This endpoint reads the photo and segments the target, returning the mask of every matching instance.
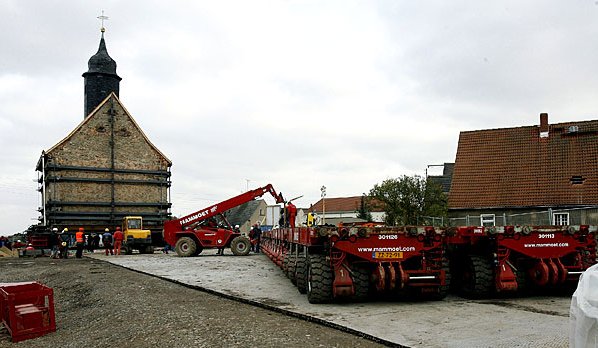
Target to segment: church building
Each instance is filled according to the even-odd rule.
[[[143,216],[144,228],[153,230],[152,236],[160,236],[164,221],[170,218],[171,161],[152,143],[119,99],[119,84],[121,79],[116,72],[116,63],[107,53],[103,27],[99,49],[88,61],[88,71],[84,73],[84,119],[65,137],[49,149],[42,152],[36,167],[39,179],[39,190],[41,194],[40,223],[46,227],[68,228],[71,232],[83,226],[87,232],[99,232],[109,227],[112,232],[116,226],[120,226],[123,216]]]

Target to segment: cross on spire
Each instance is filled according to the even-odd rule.
[[[101,32],[104,33],[105,31],[104,24],[104,20],[108,20],[109,18],[109,17],[104,15],[104,10],[102,10],[102,14],[96,18],[99,19],[101,22]]]

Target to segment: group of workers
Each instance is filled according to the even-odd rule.
[[[100,237],[105,251],[105,255],[120,255],[124,236],[119,226],[113,234],[106,228],[103,234],[95,234],[87,235],[82,227],[75,233],[76,258],[81,258],[86,244],[88,245],[88,251],[93,252],[94,248],[99,248]],[[68,253],[71,237],[68,233],[68,229],[64,228],[59,234],[57,228],[53,228],[50,237],[49,244],[52,249],[51,258],[68,258]],[[290,227],[294,229],[297,212],[295,205],[290,202],[283,208],[281,208],[279,224],[282,227]],[[255,223],[249,232],[248,236],[251,242],[251,252],[260,253],[260,245],[262,233],[259,223]],[[307,226],[312,226],[316,221],[315,213],[309,212],[307,215]],[[238,224],[232,229],[237,232],[241,232]],[[223,256],[224,248],[219,248],[218,254]],[[215,221],[209,221],[208,226],[215,225]],[[165,253],[168,253],[168,248],[165,248]]]
[[[280,209],[280,213],[279,226],[283,228],[287,227],[294,228],[296,227],[297,209],[295,205],[291,202],[288,202],[285,207]],[[304,222],[307,227],[311,227],[317,224],[318,217],[314,211],[309,211],[306,215],[305,221]]]
[[[49,245],[52,250],[50,257],[67,259],[71,242],[71,236],[68,232],[68,228],[65,228],[59,233],[57,228],[53,228],[49,238]],[[120,229],[120,227],[117,227],[113,235],[107,227],[101,237],[106,256],[107,255],[120,255],[121,251],[122,243],[124,239],[124,235]],[[75,247],[76,249],[75,258],[82,258],[83,251],[87,241],[87,245],[93,245],[95,236],[97,239],[97,247],[99,247],[99,235],[92,236],[85,233],[84,228],[80,227],[75,234]],[[87,249],[93,251],[93,246]]]

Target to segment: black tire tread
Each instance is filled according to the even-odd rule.
[[[307,273],[308,269],[307,260],[304,254],[299,254],[296,259],[295,282],[298,290],[301,294],[305,294],[307,291],[307,278],[308,274]]]
[[[195,241],[191,238],[189,237],[182,237],[176,242],[175,246],[175,250],[180,257],[188,257],[196,255],[197,251],[197,245]],[[189,243],[189,248],[187,252],[183,252],[181,249],[181,245],[186,244],[184,243]]]
[[[332,289],[333,277],[331,268],[329,263],[324,255],[314,254],[310,255],[309,262],[308,282],[309,282],[307,294],[309,302],[313,304],[326,303],[332,302],[333,294]]]
[[[367,300],[370,290],[370,271],[369,267],[365,264],[355,264],[352,268],[352,272],[351,274],[355,292],[351,299],[355,302],[361,302]]]
[[[296,258],[294,254],[290,252],[286,255],[288,256],[287,273],[288,278],[290,279],[293,285],[296,285]]]
[[[283,259],[282,266],[283,273],[288,277],[289,276],[288,271],[289,256],[288,252],[282,254]]]
[[[245,256],[249,254],[250,250],[250,241],[247,237],[241,236],[236,236],[231,242],[231,249],[232,253],[236,256]],[[244,248],[240,248],[239,246],[244,244],[245,246]]]
[[[494,291],[494,281],[492,265],[487,258],[477,255],[470,255],[469,259],[472,275],[470,286],[466,289],[465,294],[474,298],[481,298],[489,296]]]
[[[441,268],[445,273],[445,285],[440,285],[438,289],[438,293],[432,295],[430,299],[435,300],[441,300],[445,298],[449,292],[451,288],[451,283],[452,277],[448,259],[444,257],[442,259],[442,263]]]

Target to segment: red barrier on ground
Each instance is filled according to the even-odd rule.
[[[53,293],[53,289],[37,282],[23,282],[19,283],[0,283],[0,319],[4,325],[8,330],[13,342],[17,342],[41,336],[56,330]]]

